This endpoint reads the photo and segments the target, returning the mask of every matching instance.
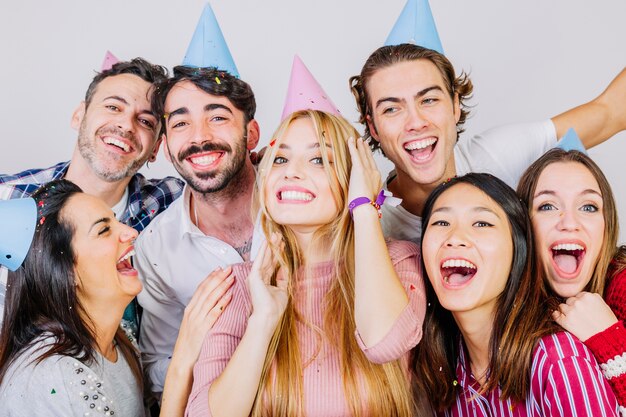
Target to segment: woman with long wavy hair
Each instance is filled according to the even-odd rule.
[[[549,314],[551,304],[541,278],[534,269],[531,227],[527,211],[511,188],[492,175],[471,173],[451,180],[435,189],[426,202],[423,219],[422,255],[429,306],[426,314],[423,339],[417,348],[415,358],[416,380],[437,413],[443,416],[618,416],[618,406],[614,395],[591,352],[578,339],[554,325]]]
[[[523,175],[518,186],[518,194],[527,206],[533,226],[536,246],[535,257],[551,293],[563,301],[554,312],[553,317],[559,325],[579,338],[596,356],[620,403],[622,412],[626,412],[626,333],[623,323],[626,318],[626,246],[617,247],[619,225],[615,200],[609,183],[601,170],[589,156],[574,150],[552,149],[532,164]]]
[[[418,273],[418,248],[410,242],[384,242],[375,202],[381,187],[381,180],[370,150],[357,135],[355,129],[341,117],[315,110],[294,112],[282,122],[260,165],[256,193],[261,224],[267,241],[254,262],[233,266],[235,279],[231,304],[208,335],[194,370],[194,385],[187,411],[188,415],[251,416],[413,416],[414,409],[407,364],[407,352],[419,342],[425,306],[422,281]]]

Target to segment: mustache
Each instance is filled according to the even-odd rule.
[[[211,142],[206,142],[200,145],[194,144],[183,150],[178,153],[178,157],[179,161],[186,159],[195,154],[209,152],[219,151],[228,152],[232,151],[231,147],[226,144],[222,144]]]
[[[132,145],[136,150],[140,150],[140,145],[138,141],[133,133],[128,131],[124,131],[116,127],[112,126],[106,126],[97,130],[96,135],[99,136],[109,135],[113,135],[121,137],[130,141]]]

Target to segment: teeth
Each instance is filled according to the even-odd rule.
[[[109,137],[105,137],[104,140],[105,143],[113,145],[118,147],[122,149],[126,152],[130,152],[130,147],[124,142],[120,140],[113,138]]]
[[[566,250],[570,251],[579,250],[584,250],[584,247],[578,244],[572,243],[564,243],[553,246],[551,249],[554,250]]]
[[[415,141],[408,144],[405,147],[406,150],[414,150],[423,149],[434,144],[437,140],[438,139],[430,138],[432,139],[427,139]]]
[[[130,251],[119,260],[118,263],[122,262],[126,260],[135,255],[135,251],[134,249]]]
[[[296,191],[282,191],[281,194],[281,200],[286,200],[305,201],[309,201],[313,200],[313,196],[309,193]]]
[[[209,154],[211,155],[207,155],[199,157],[194,157],[190,158],[192,163],[196,164],[197,165],[209,165],[218,159],[219,155],[215,154]]]
[[[476,269],[477,267],[472,263],[466,260],[458,259],[448,259],[443,263],[442,268],[462,267],[467,268]]]

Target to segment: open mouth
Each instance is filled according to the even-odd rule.
[[[121,140],[113,137],[107,136],[106,136],[102,138],[102,139],[104,143],[110,146],[112,146],[116,148],[125,153],[130,153],[133,149],[129,144],[124,141]]]
[[[131,247],[118,261],[116,265],[117,272],[126,273],[134,273],[137,271],[132,267],[131,257],[135,255],[135,250]]]
[[[404,148],[411,156],[413,160],[420,161],[428,161],[433,154],[439,140],[433,137],[428,138],[415,140],[404,144]]]
[[[191,164],[197,167],[201,168],[205,168],[210,166],[214,164],[220,157],[224,155],[224,152],[212,152],[210,153],[196,154],[186,158]]]
[[[315,199],[315,195],[309,192],[304,191],[288,190],[278,191],[277,196],[278,200],[285,203],[291,203],[289,202],[298,203],[306,203],[311,201]]]
[[[576,276],[582,264],[586,251],[586,249],[582,245],[575,243],[559,243],[561,244],[556,244],[551,247],[552,258],[553,264],[559,275],[566,277]]]
[[[446,259],[441,266],[441,273],[445,284],[452,287],[462,286],[469,282],[473,278],[477,271],[476,265],[464,259]]]

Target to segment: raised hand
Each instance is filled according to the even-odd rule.
[[[252,315],[274,328],[277,324],[285,310],[288,302],[287,280],[280,271],[276,281],[276,285],[272,285],[270,281],[272,274],[277,262],[271,248],[277,248],[281,246],[281,239],[277,234],[271,237],[271,246],[266,242],[263,243],[256,258],[253,263],[252,268],[248,277],[248,286],[250,293],[253,309]]]
[[[352,162],[352,166],[348,194],[348,202],[358,197],[366,197],[374,201],[382,187],[381,175],[375,162],[372,152],[367,144],[365,144],[362,138],[355,139],[351,137],[348,141],[348,146]]]
[[[618,321],[615,315],[599,294],[586,292],[582,292],[575,296],[568,298],[565,303],[560,304],[558,309],[552,313],[553,319],[563,328],[577,337],[584,342],[592,336],[605,330],[614,324]]]

